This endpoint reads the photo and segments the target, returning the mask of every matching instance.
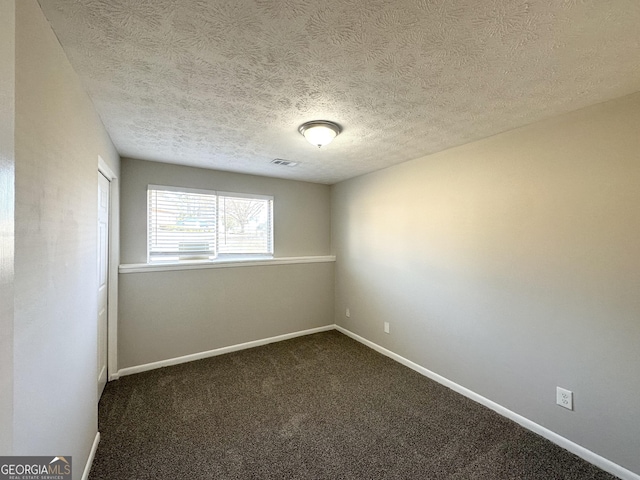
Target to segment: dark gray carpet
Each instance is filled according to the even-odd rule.
[[[107,385],[98,410],[101,440],[89,479],[190,479],[485,479],[611,479],[615,478],[488,409],[375,352],[337,332],[332,331],[126,377]]]

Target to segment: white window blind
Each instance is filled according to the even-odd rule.
[[[148,261],[212,260],[220,257],[237,256],[273,255],[273,197],[234,193],[222,193],[211,191],[162,186],[148,185]]]

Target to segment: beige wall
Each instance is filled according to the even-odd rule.
[[[143,263],[147,262],[146,243],[146,232],[147,188],[149,184],[177,186],[217,190],[229,192],[274,195],[274,257],[316,255],[326,255],[330,253],[330,187],[326,185],[218,171],[124,158],[122,162],[121,205],[121,263]]]
[[[14,293],[14,207],[15,153],[14,146],[15,82],[15,0],[0,1],[0,78],[0,455],[10,455],[12,449],[13,423],[13,347]]]
[[[635,94],[338,184],[333,191],[333,239],[336,256],[336,323],[526,417],[632,471],[640,473],[640,374],[640,134],[640,94]],[[556,385],[574,391],[575,411],[571,412],[555,405]],[[391,323],[391,334],[383,334],[384,321]],[[344,318],[345,307],[351,308],[351,319]]]
[[[125,368],[291,333],[333,324],[333,295],[334,263],[314,263],[309,264],[280,265],[126,274],[120,275],[119,368]]]
[[[327,325],[333,324],[333,263],[305,264],[120,274],[119,291],[118,365],[121,369]],[[148,184],[169,185],[274,196],[274,248],[276,257],[329,255],[330,251],[330,186],[209,170],[129,159],[123,159],[121,190],[121,263],[146,263],[146,193]]]
[[[90,101],[35,0],[20,0],[16,6],[15,237],[15,276],[13,449],[16,455],[52,455],[63,452],[74,457],[74,479],[80,478],[97,430],[97,308],[96,303],[97,183],[98,155],[102,156],[117,173],[119,159]]]

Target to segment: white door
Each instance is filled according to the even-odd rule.
[[[107,325],[108,285],[109,219],[109,210],[110,200],[109,196],[110,186],[110,181],[98,172],[98,270],[98,346],[97,350],[98,354],[98,366],[97,370],[98,380],[98,397],[99,399],[107,382]]]

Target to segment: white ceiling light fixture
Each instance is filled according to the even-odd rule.
[[[301,125],[298,130],[307,140],[311,144],[319,148],[328,144],[339,134],[341,133],[341,127],[334,122],[322,120],[318,120],[316,121],[310,121]]]

